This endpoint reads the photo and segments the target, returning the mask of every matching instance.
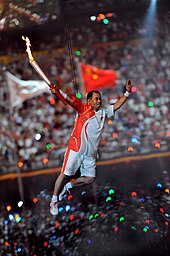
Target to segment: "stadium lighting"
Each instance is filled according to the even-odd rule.
[[[155,19],[156,13],[156,2],[158,1],[154,0],[151,0],[147,15],[146,14],[145,25],[147,28],[149,33],[149,37],[151,40],[153,36],[154,26]]]

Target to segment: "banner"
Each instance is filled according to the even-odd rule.
[[[10,104],[11,108],[13,108],[19,105],[26,100],[30,99],[36,96],[40,95],[45,92],[48,93],[50,93],[48,85],[43,81],[39,80],[27,80],[29,81],[22,80],[18,78],[12,74],[8,71],[6,73],[7,84],[9,88],[10,96]]]
[[[117,85],[116,84],[116,79],[118,78],[118,74],[114,71],[106,69],[106,70],[95,67],[87,64],[80,63],[78,64],[78,68],[80,79],[80,83],[85,94],[92,90],[99,90],[108,87]]]

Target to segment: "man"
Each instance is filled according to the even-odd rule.
[[[64,161],[62,167],[61,172],[55,182],[54,191],[51,201],[50,206],[50,211],[52,215],[58,214],[58,203],[62,198],[66,191],[77,186],[94,183],[95,179],[96,159],[101,133],[104,125],[105,118],[109,117],[114,116],[114,114],[126,101],[131,92],[131,80],[129,80],[126,85],[126,91],[122,97],[113,105],[110,105],[105,108],[101,107],[102,102],[101,95],[99,91],[90,91],[87,96],[87,103],[83,103],[74,96],[69,96],[63,92],[64,91],[59,90],[61,95],[77,112],[74,128],[71,135],[65,154]],[[81,176],[73,182],[67,182],[70,176],[73,176],[80,167]],[[54,90],[51,91],[54,93]]]

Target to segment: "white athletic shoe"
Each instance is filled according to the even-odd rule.
[[[60,202],[63,198],[65,193],[68,192],[66,193],[70,194],[70,190],[65,186],[64,187],[60,194],[59,195],[59,200]]]
[[[58,213],[58,202],[52,201],[51,200],[50,207],[50,213],[53,215],[57,215]]]

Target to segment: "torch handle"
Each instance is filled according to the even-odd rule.
[[[49,85],[52,83],[50,81],[39,66],[35,60],[31,61],[30,62],[30,63],[36,71],[47,84]]]
[[[41,69],[35,60],[31,61],[30,62],[30,63],[37,72],[48,85],[50,88],[51,89],[55,90],[55,93],[58,98],[66,105],[69,103],[65,100],[65,99],[60,93],[59,91],[50,81]]]

